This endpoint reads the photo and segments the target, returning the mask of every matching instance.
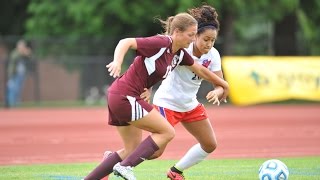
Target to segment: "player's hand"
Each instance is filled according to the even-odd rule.
[[[113,61],[107,65],[106,66],[107,70],[108,68],[109,75],[113,77],[114,78],[119,77],[121,70],[121,64],[117,63],[119,62]]]
[[[151,91],[149,89],[145,88],[144,87],[144,91],[140,96],[143,100],[149,103],[150,103]]]
[[[206,99],[209,101],[207,102],[212,102],[212,104],[217,104],[219,107],[220,104],[219,97],[216,91],[214,90],[212,91],[211,91],[207,94]]]
[[[229,85],[227,82],[226,86],[223,87],[223,93],[220,100],[221,102],[225,102],[226,104],[227,100],[226,100],[229,94]]]

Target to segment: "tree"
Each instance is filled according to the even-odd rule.
[[[0,35],[20,35],[24,34],[25,30],[25,22],[29,16],[28,15],[26,9],[29,3],[29,0],[19,1],[21,0],[12,0],[10,1],[1,1],[0,10],[1,15],[0,18],[1,23],[0,24]]]
[[[88,0],[70,1],[47,1],[31,0],[28,10],[33,16],[27,21],[27,29],[29,35],[73,36],[74,37],[88,36],[92,37],[115,36],[122,36],[151,35],[158,33],[161,27],[159,23],[158,24],[154,23],[154,17],[158,16],[163,18],[175,14],[177,10],[187,8],[195,2],[188,0],[177,2],[169,0],[162,1],[153,0],[149,1],[141,0],[132,1],[128,0],[98,0],[92,1]]]
[[[297,35],[298,30],[297,19],[296,13],[292,12],[284,17],[279,21],[276,22],[274,26],[274,36],[273,40],[274,44],[273,43],[274,50],[274,54],[278,56],[298,55],[298,50],[297,46],[298,42]]]
[[[67,37],[74,41],[83,37],[99,39],[107,37],[112,37],[108,44],[112,48],[119,38],[130,36],[147,36],[162,32],[160,24],[155,20],[155,17],[165,18],[178,12],[185,11],[189,8],[202,4],[201,0],[186,0],[182,1],[162,0],[164,1],[151,0],[147,1],[141,0],[132,1],[128,0],[98,0],[92,1],[88,0],[70,1],[50,1],[32,0],[22,1],[14,0],[1,2],[2,21],[1,34],[26,34],[31,37]],[[220,1],[207,1],[207,3],[214,6],[219,12],[221,24],[221,30],[217,45],[225,55],[268,54],[279,51],[273,50],[271,42],[274,42],[277,49],[283,47],[279,44],[281,37],[279,31],[286,31],[291,30],[293,35],[288,39],[300,41],[295,43],[286,43],[289,45],[299,44],[298,49],[299,52],[314,54],[318,52],[319,36],[319,31],[318,24],[320,15],[318,10],[320,2],[316,0],[305,1],[293,0],[262,0],[258,1],[250,0],[224,0]],[[288,16],[296,16],[299,21],[290,23],[284,27],[283,22],[287,22]],[[27,13],[23,10],[25,6],[29,6]],[[248,46],[253,43],[256,45],[253,48]],[[22,9],[19,11],[14,11],[17,7]],[[7,17],[17,17],[12,20]],[[268,40],[272,38],[275,40]],[[295,33],[292,32],[296,29]]]
[[[299,10],[297,12],[297,16],[300,24],[301,31],[300,35],[301,41],[306,47],[306,49],[309,49],[307,53],[309,53],[313,55],[319,55],[320,53],[320,23],[319,25],[320,19],[320,1],[318,0],[300,1],[300,2]]]

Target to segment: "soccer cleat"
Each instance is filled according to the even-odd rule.
[[[135,178],[133,171],[133,168],[129,166],[124,166],[120,165],[120,162],[116,164],[113,168],[114,174],[117,176],[119,176],[126,180],[136,180],[136,176]]]
[[[170,170],[167,172],[167,178],[171,179],[172,180],[184,180],[185,179],[183,175],[184,174],[180,174],[176,172],[174,172]]]

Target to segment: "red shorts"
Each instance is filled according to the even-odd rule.
[[[161,107],[154,105],[155,108],[159,111],[161,115],[165,117],[172,126],[174,126],[178,123],[180,122],[184,122],[188,123],[191,122],[200,121],[208,118],[205,108],[203,104],[199,104],[196,108],[187,112],[179,112],[173,111],[169,109]]]
[[[120,126],[127,126],[130,124],[127,122],[135,121],[140,119],[148,114],[153,108],[153,106],[145,101],[139,97],[135,97],[118,94],[116,93],[108,92],[107,99],[108,105],[109,119],[108,123],[109,125]]]

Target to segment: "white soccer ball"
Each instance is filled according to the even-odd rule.
[[[275,159],[271,159],[266,161],[260,166],[259,171],[259,179],[262,180],[288,180],[289,175],[289,171],[287,167],[284,163],[279,160]]]

